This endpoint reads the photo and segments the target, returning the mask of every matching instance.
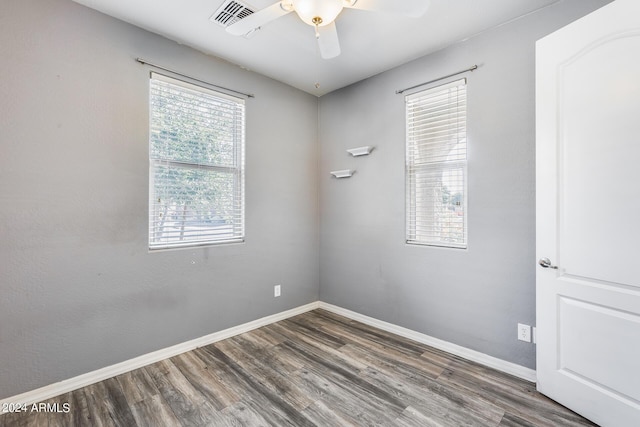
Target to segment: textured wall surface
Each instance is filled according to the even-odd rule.
[[[317,98],[106,16],[67,0],[0,1],[0,262],[0,398],[8,397],[255,319],[318,300]],[[137,56],[216,84],[256,94],[247,103],[246,172],[246,242],[242,244],[149,253],[147,248],[148,212],[148,68],[134,61]],[[282,284],[282,297],[273,299],[273,284]]]
[[[516,340],[517,322],[535,325],[535,185],[534,48],[536,40],[603,5],[609,1],[567,0],[438,52],[320,98],[320,191],[321,231],[320,292],[321,300],[414,330],[530,368],[535,367],[535,345]],[[405,122],[404,97],[394,91],[474,66],[480,68],[468,75],[468,250],[405,245],[405,183],[404,178]],[[351,158],[344,149],[373,144],[375,150],[367,157]],[[357,169],[352,179],[330,179],[329,170]]]

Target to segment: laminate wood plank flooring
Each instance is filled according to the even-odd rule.
[[[9,413],[0,416],[0,426],[33,426],[37,427],[70,426],[278,426],[367,426],[432,427],[489,426],[497,427],[534,426],[555,427],[595,426],[590,422],[538,393],[534,384],[424,345],[323,310],[314,310],[135,370],[48,400],[48,404],[69,404],[70,412]]]

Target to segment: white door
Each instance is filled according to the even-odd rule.
[[[617,0],[537,42],[536,50],[537,143],[536,148],[537,256],[540,261],[537,271],[537,370],[538,390],[602,426],[640,426],[640,0]]]

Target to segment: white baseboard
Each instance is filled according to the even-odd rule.
[[[31,405],[142,367],[249,331],[319,308],[326,310],[363,323],[413,340],[515,376],[532,382],[536,382],[536,372],[531,369],[509,362],[396,325],[367,316],[327,303],[317,301],[308,304],[233,327],[153,352],[113,365],[14,396],[0,400],[0,407],[6,403],[16,403]]]
[[[356,312],[323,302],[319,302],[319,308],[326,310],[363,323],[395,334],[430,346],[466,359],[526,380],[532,382],[536,383],[536,371],[477,351],[473,350],[399,326],[364,315]]]
[[[11,397],[0,400],[0,409],[4,403],[16,403],[31,405],[104,380],[183,353],[201,347],[247,332],[269,324],[295,316],[318,308],[320,303],[316,301],[302,306],[262,318],[172,346],[143,355],[103,368]]]

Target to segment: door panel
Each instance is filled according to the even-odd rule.
[[[560,296],[559,305],[559,368],[562,373],[575,375],[587,383],[591,387],[607,390],[632,403],[640,401],[640,388],[637,383],[629,382],[629,374],[640,359],[640,346],[629,346],[640,326],[640,316],[598,305]]]
[[[537,275],[537,377],[539,391],[603,426],[640,426],[640,67],[640,0],[618,0],[537,42],[536,49],[536,169],[537,257],[549,258],[557,269],[539,267]]]
[[[568,274],[635,286],[640,275],[638,241],[624,237],[638,234],[640,219],[637,202],[640,198],[640,189],[637,171],[640,158],[640,112],[637,107],[640,96],[640,61],[629,52],[640,52],[640,34],[633,32],[623,32],[594,42],[559,67],[558,121],[559,129],[558,148],[560,156],[559,187],[560,230],[558,260]]]

